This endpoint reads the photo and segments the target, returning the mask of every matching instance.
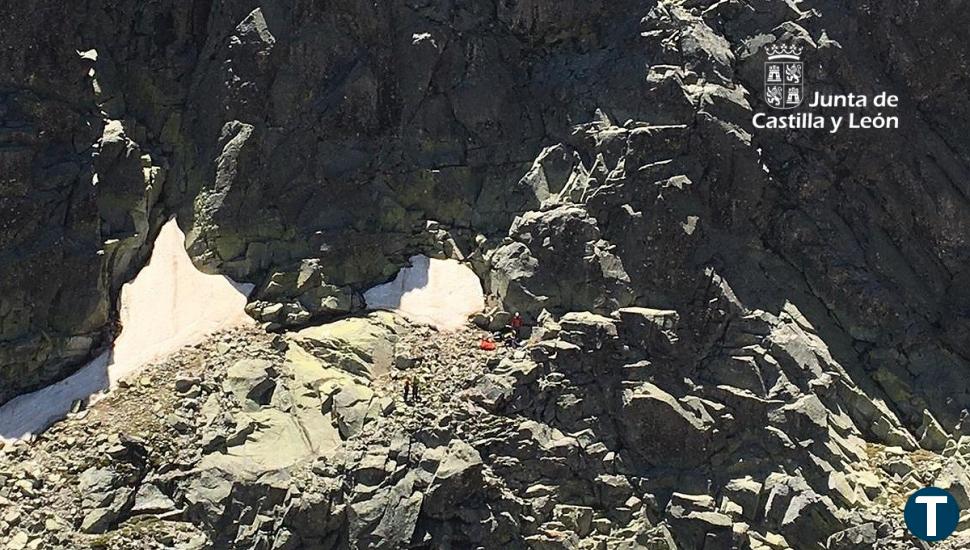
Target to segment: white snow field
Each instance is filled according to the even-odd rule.
[[[235,283],[225,276],[204,274],[193,266],[184,248],[184,235],[173,218],[163,226],[155,242],[150,261],[133,280],[122,287],[120,316],[123,327],[112,348],[66,379],[37,391],[17,397],[0,407],[0,441],[10,441],[38,433],[67,414],[74,400],[89,398],[95,402],[116,386],[120,380],[137,372],[149,363],[162,359],[185,346],[196,344],[212,333],[230,327],[254,322],[244,311],[247,296],[253,285]]]
[[[394,280],[374,287],[365,292],[364,296],[368,309],[380,309],[396,311],[413,322],[431,325],[441,330],[454,330],[464,325],[469,316],[484,309],[484,295],[480,281],[471,269],[457,260],[432,259],[421,254],[410,258],[411,267],[401,268]]]

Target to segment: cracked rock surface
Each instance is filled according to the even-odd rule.
[[[970,349],[970,226],[967,6],[951,2],[929,7],[906,1],[751,0],[559,1],[550,0],[333,2],[39,0],[7,6],[0,17],[0,266],[0,403],[64,377],[109,345],[115,334],[119,288],[143,265],[164,219],[176,215],[196,267],[255,285],[246,311],[266,328],[232,332],[168,359],[105,401],[30,442],[5,448],[0,463],[0,537],[11,548],[110,546],[275,548],[909,548],[899,508],[913,489],[931,484],[948,488],[967,509],[970,485],[966,464]],[[437,334],[386,313],[366,314],[365,291],[390,280],[416,255],[464,261],[482,280],[488,308],[474,322],[495,330],[519,311],[532,336],[523,348],[481,351],[478,327]],[[764,46],[776,42],[802,46],[808,93],[897,93],[901,128],[887,131],[759,130],[750,121],[762,102]],[[400,398],[404,376],[419,381],[418,404]]]
[[[582,312],[546,317],[523,346],[484,351],[477,345],[483,333],[473,326],[443,334],[388,313],[376,313],[285,336],[269,335],[254,327],[226,332],[153,366],[90,409],[81,410],[36,439],[0,449],[0,535],[9,547],[34,548],[666,548],[910,548],[916,542],[903,529],[901,507],[912,490],[931,484],[947,488],[965,507],[970,501],[970,437],[941,438],[939,451],[923,449],[885,404],[864,395],[808,325],[762,312],[748,314],[735,335],[751,340],[744,353],[716,342],[719,369],[750,370],[747,388],[712,381],[712,372],[675,366],[668,357],[681,353],[693,338],[669,312],[630,307],[611,317]],[[970,531],[960,531],[940,548],[959,548],[970,541]],[[404,381],[418,388],[418,398],[403,399]]]

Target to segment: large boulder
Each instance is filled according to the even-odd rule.
[[[633,297],[629,277],[624,269],[622,260],[613,253],[611,244],[603,239],[596,219],[588,215],[583,207],[575,205],[562,205],[543,212],[527,212],[516,220],[509,230],[510,241],[496,250],[491,257],[489,289],[499,297],[508,311],[517,311],[535,316],[543,309],[555,312],[593,310],[608,313],[620,307],[630,305]]]
[[[620,431],[626,446],[651,465],[689,468],[707,462],[707,443],[710,438],[708,430],[712,427],[711,423],[682,406],[675,397],[649,382],[623,392]]]
[[[476,494],[483,489],[483,460],[475,448],[461,440],[455,439],[449,443],[444,456],[434,473],[434,477],[427,491],[423,510],[432,517],[443,518],[453,517],[460,510],[460,506],[464,501],[474,498]]]
[[[233,396],[238,404],[246,410],[257,410],[261,407],[269,404],[272,399],[277,383],[275,379],[276,374],[270,361],[251,359],[245,359],[237,362],[228,369],[226,377],[222,384],[223,391]]]
[[[326,364],[356,375],[370,378],[387,372],[394,360],[394,346],[398,339],[397,333],[398,323],[393,314],[386,312],[376,312],[363,317],[353,317],[313,327],[303,329],[290,336],[294,342]]]

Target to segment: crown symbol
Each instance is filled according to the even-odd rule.
[[[798,59],[803,50],[803,47],[798,45],[790,45],[774,43],[765,47],[765,52],[767,53],[769,60],[780,59]]]

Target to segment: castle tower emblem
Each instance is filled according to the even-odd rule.
[[[794,45],[772,44],[764,48],[768,57],[765,63],[764,99],[771,107],[779,109],[791,109],[797,107],[802,103],[804,92],[803,87],[804,73],[801,59],[802,47]]]

